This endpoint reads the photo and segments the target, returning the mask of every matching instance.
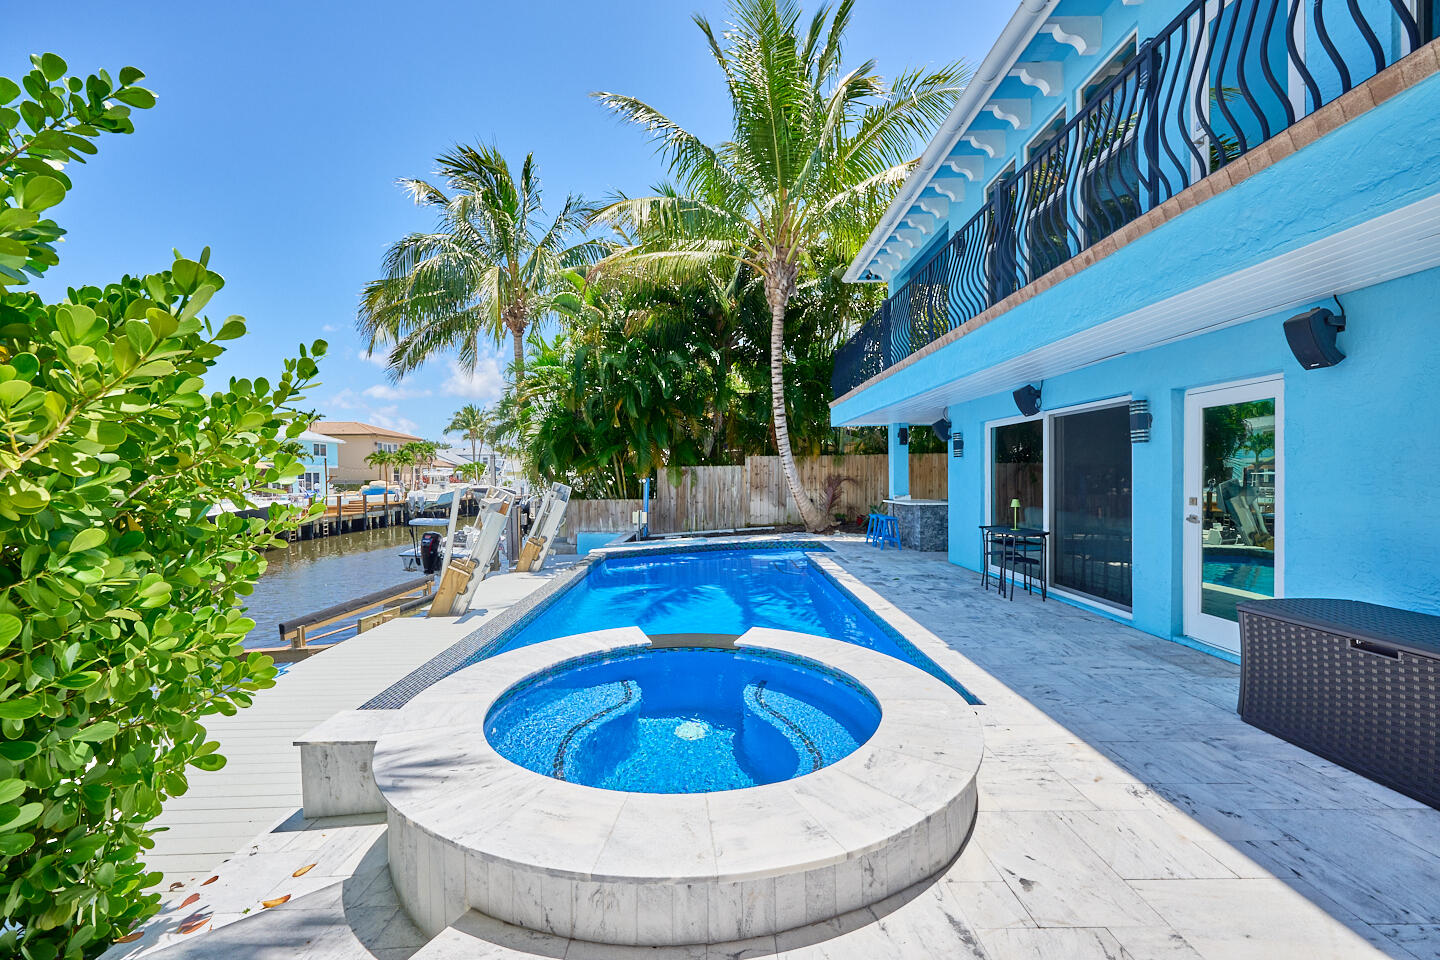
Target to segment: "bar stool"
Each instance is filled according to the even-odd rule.
[[[875,525],[875,537],[874,542],[878,543],[882,551],[888,544],[893,544],[897,550],[902,549],[898,529],[898,519],[891,515],[878,514],[871,517]]]

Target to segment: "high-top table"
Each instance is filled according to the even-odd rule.
[[[897,518],[901,543],[905,549],[924,551],[948,551],[948,501],[942,500],[899,498],[884,499],[888,513]]]

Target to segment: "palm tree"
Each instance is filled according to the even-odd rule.
[[[783,372],[786,311],[804,272],[822,252],[848,260],[882,207],[912,167],[915,147],[943,120],[969,76],[962,62],[900,73],[887,86],[871,61],[841,73],[841,45],[854,0],[842,0],[833,12],[822,6],[802,29],[794,0],[731,0],[732,23],[720,41],[704,17],[694,17],[726,81],[732,108],[732,139],[711,147],[659,110],[634,97],[611,93],[593,94],[609,110],[649,131],[677,183],[649,197],[620,197],[597,213],[596,219],[634,240],[601,261],[598,268],[679,278],[727,265],[743,264],[762,278],[770,315],[771,400],[775,438],[790,491],[810,531],[822,530],[830,522],[802,488],[790,441]]]
[[[395,456],[390,451],[376,450],[365,457],[363,462],[378,469],[380,475],[379,479],[383,483],[388,483],[388,469],[395,463]]]
[[[590,211],[579,197],[568,195],[558,214],[547,222],[543,210],[541,185],[533,154],[526,155],[517,181],[497,146],[458,146],[437,160],[440,186],[419,178],[399,181],[417,205],[434,208],[439,218],[434,232],[409,234],[391,246],[384,257],[383,277],[366,285],[356,323],[372,349],[389,346],[389,370],[396,380],[438,355],[456,351],[461,362],[473,371],[483,342],[502,343],[507,331],[513,339],[515,381],[523,381],[523,339],[529,324],[549,313],[557,276],[565,266],[592,262],[599,248],[587,240],[567,246],[587,224]]]
[[[473,404],[467,404],[454,414],[446,428],[446,433],[459,433],[471,443],[471,463],[478,462],[478,447],[488,439],[493,426],[494,415]]]

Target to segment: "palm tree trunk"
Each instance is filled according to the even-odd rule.
[[[524,368],[523,331],[517,327],[512,327],[514,357],[513,362],[515,381],[517,392],[523,378]]]
[[[771,340],[771,378],[774,427],[778,451],[787,485],[800,513],[806,529],[814,534],[829,527],[828,518],[824,517],[800,484],[797,466],[790,443],[783,377],[783,349],[784,320],[789,291],[778,289],[779,285],[766,280],[767,295],[772,315]]]

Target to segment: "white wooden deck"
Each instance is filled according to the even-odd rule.
[[[292,741],[336,712],[353,709],[539,587],[555,572],[548,568],[541,574],[512,574],[482,581],[467,615],[457,618],[411,618],[396,620],[341,643],[333,649],[291,666],[273,687],[258,694],[252,706],[230,717],[216,715],[202,720],[228,762],[220,771],[190,771],[190,791],[168,802],[156,824],[164,828],[146,862],[163,873],[165,887],[209,870],[260,834],[294,814],[301,804],[299,752]]]

